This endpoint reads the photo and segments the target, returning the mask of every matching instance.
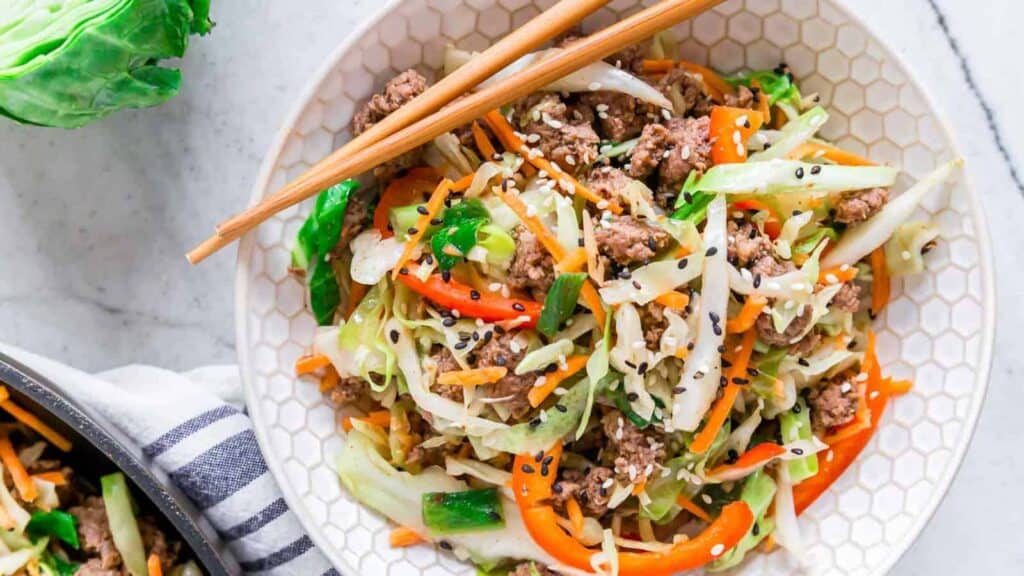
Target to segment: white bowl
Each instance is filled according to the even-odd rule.
[[[878,320],[879,352],[888,374],[915,380],[913,392],[892,402],[875,437],[854,465],[800,520],[807,547],[805,574],[884,574],[913,541],[940,502],[964,454],[982,404],[991,357],[994,317],[992,262],[981,208],[964,175],[950,193],[933,195],[924,208],[942,227],[941,243],[928,257],[927,273],[895,285],[892,305]],[[319,396],[316,382],[294,378],[293,362],[309,348],[316,324],[305,308],[304,286],[286,272],[292,243],[309,204],[281,213],[245,238],[240,248],[237,279],[237,337],[248,408],[267,461],[289,503],[312,538],[340,572],[349,575],[470,575],[474,569],[447,554],[424,546],[398,550],[388,547],[388,522],[353,501],[339,485],[332,464],[343,445],[333,409]],[[951,136],[905,68],[866,27],[831,0],[732,0],[678,28],[685,58],[727,71],[789,64],[805,93],[818,92],[833,117],[822,132],[845,148],[902,168],[901,188],[956,152]],[[441,67],[443,48],[448,43],[479,50],[550,5],[552,0],[397,0],[342,44],[310,85],[265,161],[253,202],[291,180],[348,138],[348,123],[357,107],[396,73],[413,66],[430,77]],[[795,565],[785,554],[751,554],[740,574],[791,574]],[[651,1],[615,0],[587,22],[587,29],[605,25]]]

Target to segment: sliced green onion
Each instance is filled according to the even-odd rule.
[[[780,414],[779,419],[782,438],[786,444],[803,440],[810,440],[813,435],[810,418],[810,411],[802,399],[798,399],[792,410]],[[802,458],[791,460],[785,464],[788,468],[791,480],[795,484],[818,474],[818,460],[816,454],[811,454]]]
[[[537,327],[538,331],[549,337],[557,333],[563,323],[571,317],[575,310],[583,284],[587,279],[587,274],[583,273],[559,274],[546,296]]]
[[[77,530],[77,521],[75,517],[65,512],[58,510],[47,512],[34,512],[25,529],[26,533],[34,540],[43,537],[54,537],[66,543],[75,549],[79,549],[80,545]]]
[[[497,489],[492,487],[484,489],[455,492],[425,493],[422,498],[422,512],[424,524],[435,533],[442,534],[487,530],[501,528],[505,525],[504,513]]]

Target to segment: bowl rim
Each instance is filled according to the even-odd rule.
[[[190,504],[183,495],[174,493],[130,448],[131,444],[106,420],[60,392],[58,387],[50,380],[4,353],[0,353],[0,382],[28,398],[41,409],[66,425],[98,451],[131,480],[137,490],[145,495],[146,499],[173,527],[207,573],[216,576],[226,576],[233,573],[222,557],[217,544],[202,530],[188,509]]]
[[[898,548],[888,554],[875,568],[875,574],[887,574],[913,545],[946,498],[953,481],[962,466],[966,453],[974,438],[980,414],[986,400],[990,379],[997,325],[994,262],[987,218],[968,166],[960,174],[970,209],[975,236],[978,244],[983,303],[988,304],[982,311],[984,321],[973,394],[977,400],[963,421],[965,426],[948,466],[936,483],[936,494],[903,535]],[[352,50],[363,36],[377,26],[409,0],[389,0],[353,29],[325,59],[301,91],[263,159],[248,205],[255,206],[267,191],[276,162],[304,111],[341,59]],[[868,33],[885,50],[885,57],[892,60],[916,88],[956,154],[963,149],[956,132],[946,116],[937,114],[939,110],[931,93],[922,89],[925,85],[903,55],[892,49],[866,20],[849,9],[843,0],[828,0],[831,6]],[[235,303],[236,342],[247,342],[247,316],[249,256],[256,241],[255,231],[249,231],[239,242],[236,258]],[[245,402],[254,422],[261,409],[252,380],[249,352],[246,347],[236,345]],[[335,565],[336,550],[310,514],[296,514],[300,524],[324,555]],[[287,479],[287,474],[276,458],[266,457],[274,447],[263,426],[253,426],[255,434],[268,466],[275,479]],[[303,500],[286,481],[278,480],[278,484],[289,507],[297,510],[305,508]]]

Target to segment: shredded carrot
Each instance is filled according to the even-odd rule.
[[[528,393],[528,399],[532,407],[536,408],[565,380],[578,372],[584,368],[588,360],[587,356],[578,355],[569,357],[564,368],[560,368],[554,372],[542,377],[544,379],[541,385],[532,387]]]
[[[735,91],[732,85],[727,82],[715,71],[710,68],[687,61],[680,61],[679,66],[689,72],[700,75],[703,82],[713,100],[720,104],[725,102],[725,95],[733,94]]]
[[[347,307],[345,313],[345,318],[349,319],[357,308],[366,295],[369,289],[369,286],[353,281],[350,286]]]
[[[411,528],[404,526],[399,526],[391,531],[389,537],[389,543],[392,548],[401,548],[413,546],[426,542],[427,541]]]
[[[642,61],[642,71],[646,74],[665,74],[667,73],[676,67],[676,61],[665,59],[646,59]]]
[[[340,376],[333,366],[328,366],[325,371],[324,375],[320,382],[319,389],[321,393],[325,393],[331,390],[337,386],[340,380]]]
[[[296,361],[295,370],[297,376],[306,375],[331,364],[330,359],[324,355],[307,355],[302,357],[301,357]]]
[[[683,310],[689,305],[690,299],[687,294],[676,291],[672,291],[661,295],[656,298],[655,302],[671,310]]]
[[[826,285],[849,282],[855,278],[858,273],[858,269],[853,266],[845,265],[824,270],[820,272],[818,282]]]
[[[471,128],[473,137],[477,148],[484,156],[483,160],[486,162],[494,160],[497,152],[487,135],[479,124],[480,123],[474,121]]]
[[[585,304],[591,311],[599,326],[603,327],[606,322],[606,314],[603,302],[598,292],[592,283],[586,281],[581,288],[581,296]]]
[[[70,452],[72,445],[71,441],[61,434],[40,420],[34,415],[21,407],[11,400],[4,400],[0,402],[0,407],[11,415],[20,422],[36,432],[60,450],[64,452]],[[6,395],[6,388],[0,387],[4,389]]]
[[[0,386],[0,401],[6,401],[10,398],[9,393],[5,386],[1,385]]]
[[[767,304],[767,299],[756,295],[752,295],[747,298],[737,316],[728,320],[726,325],[727,333],[733,334],[746,332],[751,329]]]
[[[689,512],[694,516],[701,520],[708,522],[711,520],[709,515],[698,505],[684,495],[684,494],[680,494],[677,498],[676,502],[680,507]]]
[[[689,354],[689,348],[685,346],[681,346],[676,349],[675,353],[675,357],[679,359],[686,359]]]
[[[147,560],[147,566],[148,576],[162,576],[163,573],[160,558],[157,554],[151,553]]]
[[[886,380],[886,388],[889,394],[896,395],[902,395],[907,393],[913,388],[913,382],[909,380],[892,380],[891,378]]]
[[[413,230],[406,241],[404,250],[392,272],[392,279],[397,279],[401,269],[411,257],[417,246],[429,227],[430,223],[440,212],[452,188],[453,182],[445,178],[435,189],[428,200],[426,207],[426,214],[420,215]]]
[[[875,166],[875,163],[854,153],[846,151],[836,147],[816,142],[807,142],[797,147],[788,154],[788,159],[799,160],[809,158],[825,158],[837,164],[851,166]]]
[[[34,501],[38,496],[38,492],[27,471],[15,452],[7,433],[0,435],[0,459],[11,476],[15,486],[20,494],[23,501],[28,502]]]
[[[575,194],[600,207],[607,205],[606,209],[615,214],[620,214],[623,208],[616,203],[610,203],[602,197],[594,192],[556,165],[546,159],[529,153],[527,147],[517,135],[512,127],[499,111],[495,110],[485,114],[484,120],[499,139],[507,150],[523,155],[526,161],[538,169],[547,172],[549,178],[557,182],[562,190],[568,189],[571,196]]]
[[[677,259],[683,258],[691,254],[693,251],[690,246],[681,245],[677,249],[673,257]]]
[[[471,186],[473,181],[475,177],[475,174],[471,173],[455,181],[451,186],[451,192],[463,192]]]
[[[880,246],[870,254],[870,264],[873,276],[871,310],[872,314],[876,316],[882,312],[888,303],[890,295],[890,279],[886,263],[884,248]]]
[[[508,369],[504,367],[487,367],[483,368],[455,371],[444,372],[437,377],[437,383],[443,385],[475,386],[493,383],[498,381],[508,373]]]
[[[31,478],[48,482],[57,486],[63,486],[68,484],[67,477],[66,477],[62,471],[49,471],[31,475]]]
[[[634,496],[638,496],[643,493],[646,489],[646,482],[639,482],[633,486],[632,495]]]
[[[774,551],[776,547],[776,542],[773,536],[774,535],[770,535],[765,538],[763,545],[763,550],[765,554],[770,553]]]
[[[557,263],[557,267],[560,272],[570,273],[580,271],[583,267],[587,265],[587,251],[583,248],[577,248],[565,256],[562,260]]]
[[[566,503],[566,510],[570,523],[573,537],[579,539],[583,533],[584,523],[584,516],[578,502],[574,497],[570,496]]]
[[[554,234],[535,216],[530,215],[527,207],[523,201],[517,196],[504,191],[496,186],[492,191],[508,205],[530,231],[553,257],[555,261],[563,261],[566,257],[566,252]]]
[[[366,416],[354,418],[350,417],[345,417],[343,420],[343,427],[346,432],[351,430],[352,426],[352,420],[356,420],[383,428],[389,428],[391,418],[390,411],[386,410],[381,410],[372,412]]]
[[[742,387],[742,381],[750,378],[746,373],[757,337],[757,331],[749,328],[744,334],[739,348],[733,359],[728,378],[728,383],[722,395],[715,403],[702,430],[697,434],[689,448],[692,453],[701,454],[707,451],[728,418]]]

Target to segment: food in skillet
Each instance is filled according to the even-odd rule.
[[[938,235],[933,224],[910,220],[919,202],[951,175],[960,162],[949,163],[897,196],[892,189],[899,172],[839,148],[816,136],[829,117],[815,97],[802,95],[786,67],[727,76],[675,58],[671,34],[583,70],[375,170],[376,186],[349,180],[322,193],[297,238],[292,267],[309,280],[311,309],[322,326],[311,354],[298,361],[297,372],[321,375],[321,390],[343,413],[348,442],[337,466],[351,496],[396,522],[392,546],[431,542],[474,562],[482,573],[533,576],[556,572],[643,575],[732,568],[758,546],[802,553],[797,517],[838,478],[870,439],[891,397],[907,392],[911,384],[882,376],[870,322],[888,303],[891,276],[919,273]],[[355,116],[353,131],[357,135],[427,89],[425,78],[411,70],[396,77]],[[449,47],[445,65],[450,71],[473,56]],[[512,65],[526,66],[542,53]]]
[[[138,513],[125,476],[119,472],[99,477],[99,483],[86,471],[76,469],[64,460],[72,449],[71,442],[10,399],[7,389],[0,385],[0,499],[0,574],[44,576],[159,576],[163,574],[178,576],[201,576],[201,570],[181,552],[181,543],[167,537],[152,518]]]

